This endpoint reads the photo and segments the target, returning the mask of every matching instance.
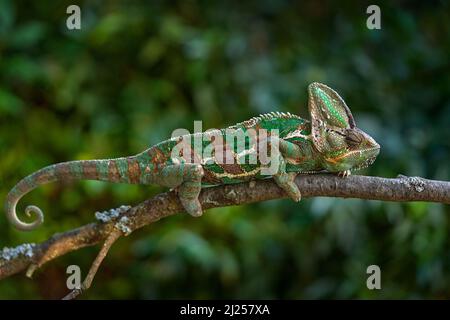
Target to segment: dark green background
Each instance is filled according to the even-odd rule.
[[[0,197],[3,201],[9,189],[24,176],[48,164],[76,159],[107,158],[135,154],[166,138],[177,128],[193,129],[193,120],[203,120],[204,129],[226,126],[268,111],[287,111],[307,117],[307,85],[314,81],[326,83],[342,95],[352,110],[358,126],[373,136],[382,145],[381,153],[374,165],[360,174],[394,177],[399,173],[443,180],[450,180],[450,26],[449,3],[442,1],[397,1],[395,5],[381,2],[382,30],[368,30],[366,9],[369,3],[262,1],[214,3],[210,1],[152,1],[146,2],[100,1],[81,2],[82,31],[70,31],[65,27],[66,7],[74,1],[24,1],[0,0]],[[450,298],[450,211],[447,205],[426,203],[393,203],[353,199],[307,198],[299,204],[284,200],[210,210],[200,219],[179,215],[165,219],[120,240],[107,257],[85,298]],[[39,230],[29,233],[16,232],[0,215],[0,247],[44,240],[53,234],[93,221],[95,211],[139,202],[163,190],[156,187],[119,185],[96,182],[49,184],[33,192],[20,203],[20,209],[31,203],[41,206],[46,214],[46,222]],[[30,280],[22,274],[0,281],[0,298],[59,298],[67,293],[65,268],[78,263],[85,274],[99,247],[80,250],[49,263]],[[372,264],[380,265],[382,273],[382,290],[369,291],[366,287],[366,267]]]

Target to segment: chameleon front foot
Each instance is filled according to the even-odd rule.
[[[291,198],[298,203],[301,199],[301,193],[298,187],[295,183],[294,181],[297,174],[295,172],[291,172],[289,173],[282,173],[274,176],[274,179],[278,186],[284,190],[290,198]]]
[[[346,171],[342,171],[338,172],[338,176],[343,178],[347,177],[351,175],[351,171],[349,170],[344,170]]]

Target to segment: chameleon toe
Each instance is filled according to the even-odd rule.
[[[296,202],[299,202],[301,199],[301,195],[300,191],[296,185],[294,183],[295,187],[293,186],[292,186],[288,188],[284,188],[285,192],[287,193],[290,198]]]
[[[274,179],[278,186],[284,190],[290,198],[291,198],[298,203],[301,199],[301,193],[294,181],[295,178],[297,174],[295,173],[285,173],[274,176]]]
[[[187,213],[194,217],[198,217],[202,216],[203,213],[200,202],[198,199],[192,199],[180,198],[180,200],[183,206]]]

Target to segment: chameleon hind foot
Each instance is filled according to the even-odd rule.
[[[203,211],[198,197],[201,191],[201,181],[204,174],[203,168],[199,165],[193,165],[188,167],[187,173],[185,177],[185,181],[179,186],[178,190],[178,194],[180,201],[187,213],[194,217],[198,217],[202,215]]]
[[[301,193],[298,187],[295,183],[294,181],[297,174],[295,172],[291,172],[289,173],[281,173],[274,176],[274,179],[278,186],[284,190],[288,196],[294,200],[294,201],[299,202],[301,199]]]
[[[184,199],[180,198],[181,201],[183,206],[188,213],[193,217],[198,217],[202,216],[203,213],[202,210],[200,203],[198,199]]]
[[[195,217],[202,216],[202,209],[198,199],[201,189],[201,182],[204,174],[204,170],[200,164],[178,163],[177,164],[165,166],[163,169],[155,173],[151,178],[160,185],[168,187],[176,191],[179,199],[186,212]]]

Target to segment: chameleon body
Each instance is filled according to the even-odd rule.
[[[193,216],[201,216],[202,210],[198,197],[202,187],[212,185],[229,184],[270,177],[295,201],[301,200],[301,193],[294,181],[298,173],[334,172],[346,177],[353,170],[365,167],[372,164],[379,152],[380,147],[373,138],[356,127],[352,114],[343,100],[335,91],[323,84],[313,83],[308,86],[308,106],[311,119],[307,120],[289,113],[274,112],[258,116],[225,129],[208,131],[175,137],[160,143],[136,155],[113,159],[69,161],[48,166],[22,179],[8,194],[5,206],[7,217],[13,225],[22,230],[32,230],[43,222],[43,213],[37,206],[28,206],[25,211],[28,216],[35,214],[38,218],[32,223],[21,222],[17,216],[16,206],[21,197],[41,184],[57,181],[79,179],[98,180],[119,183],[142,184],[155,184],[175,189],[185,210]],[[244,134],[243,146],[229,140],[230,133]],[[261,146],[266,146],[266,152],[269,162],[261,157]],[[275,163],[276,170],[270,174],[264,173],[270,167]],[[254,134],[267,131],[266,135]],[[203,152],[210,147],[210,152]]]

